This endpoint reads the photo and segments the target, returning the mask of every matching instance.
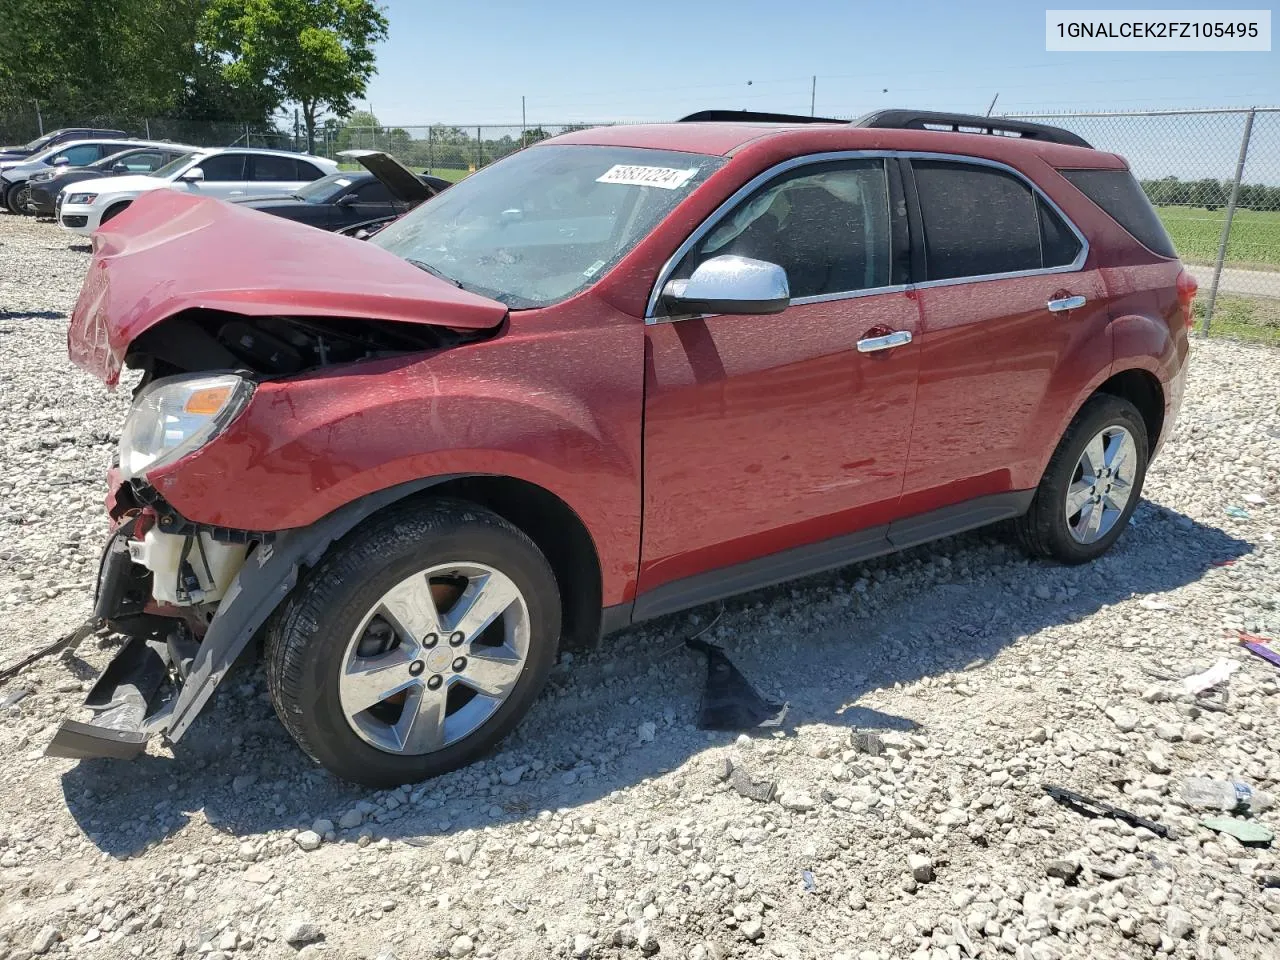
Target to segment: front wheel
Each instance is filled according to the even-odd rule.
[[[1143,417],[1129,401],[1113,395],[1097,394],[1086,403],[1072,421],[1052,457],[1027,513],[1014,523],[1020,541],[1032,554],[1070,564],[1086,563],[1107,551],[1122,533],[1138,503],[1148,463],[1148,437]]]
[[[556,581],[547,560],[527,536],[497,515],[464,502],[443,500],[394,508],[361,526],[338,543],[291,596],[266,638],[269,688],[278,716],[302,748],[340,778],[376,787],[391,787],[444,773],[474,761],[505,736],[533,704],[555,660],[560,630],[560,599]]]
[[[4,198],[5,203],[9,210],[15,214],[24,215],[28,214],[29,185],[24,182],[10,186]]]

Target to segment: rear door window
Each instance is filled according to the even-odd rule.
[[[380,181],[373,180],[358,186],[355,191],[359,203],[392,203],[393,199],[387,186]]]
[[[673,276],[686,279],[705,260],[730,253],[777,264],[786,270],[792,299],[890,286],[891,243],[887,179],[883,159],[814,164],[782,175],[764,186],[716,224],[685,257]]]
[[[296,178],[296,169],[293,159],[289,157],[280,157],[269,155],[253,155],[251,159],[252,169],[251,179],[255,181],[266,181],[293,182]]]
[[[1115,220],[1136,239],[1150,250],[1164,257],[1175,257],[1176,253],[1171,240],[1154,208],[1139,184],[1128,170],[1067,169],[1058,171]]]
[[[233,182],[245,180],[245,155],[232,153],[211,155],[198,164],[204,175],[204,180],[212,182]]]
[[[299,181],[308,182],[318,179],[326,174],[313,164],[305,160],[297,158],[293,158],[292,160],[296,173],[295,179]]]

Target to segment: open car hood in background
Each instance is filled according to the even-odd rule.
[[[353,149],[340,152],[337,156],[347,159],[356,160],[386,186],[396,200],[414,206],[432,197],[438,192],[426,184],[411,170],[389,155],[381,151],[365,149]]]
[[[151,327],[181,311],[198,308],[221,310],[235,314],[370,319],[467,329],[489,329],[503,322],[508,308],[497,301],[456,288],[380,248],[232,204],[163,188],[140,196],[130,207],[93,234],[93,258],[70,321],[67,349],[73,362],[113,386],[117,382],[129,344]]]

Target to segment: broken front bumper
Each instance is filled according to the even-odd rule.
[[[203,638],[196,642],[184,621],[143,612],[150,595],[150,582],[130,559],[128,544],[137,518],[125,520],[104,549],[95,602],[95,617],[132,636],[95,684],[83,705],[94,714],[92,721],[64,720],[45,755],[80,759],[94,757],[129,759],[143,752],[148,741],[159,734],[172,744],[183,736],[259,629],[296,583],[301,570],[315,565],[332,543],[378,509],[432,484],[424,479],[384,490],[338,509],[311,526],[274,533],[240,534],[257,544],[223,596]],[[162,503],[160,523],[175,530],[195,526]]]

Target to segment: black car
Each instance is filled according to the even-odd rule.
[[[17,146],[0,147],[0,160],[20,159],[68,141],[128,136],[124,131],[111,129],[83,128],[63,128],[44,134],[25,145]]]
[[[450,186],[449,180],[424,174],[415,174],[385,153],[369,150],[352,150],[339,155],[346,159],[355,159],[365,166],[368,172],[339,172],[308,183],[294,193],[281,196],[234,201],[239,205],[330,231],[337,231],[378,219],[396,217]]]
[[[61,168],[33,175],[28,181],[27,212],[43,217],[54,217],[57,195],[65,187],[81,181],[123,174],[149,174],[179,157],[192,152],[199,148],[180,144],[162,147],[152,146],[133,148],[112,154],[86,166],[72,169]]]

